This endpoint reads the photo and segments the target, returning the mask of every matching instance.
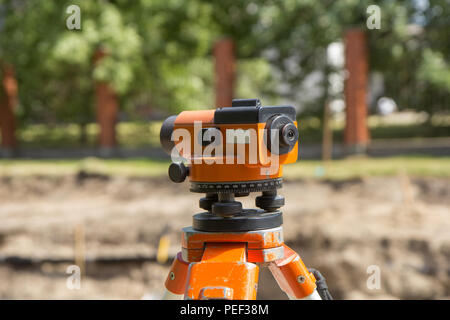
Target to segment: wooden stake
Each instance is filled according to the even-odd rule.
[[[331,160],[332,156],[333,140],[333,136],[331,118],[331,113],[328,101],[327,100],[324,107],[323,126],[322,149],[322,161],[326,162],[327,161]]]
[[[84,225],[82,224],[77,224],[75,227],[75,233],[74,231],[75,237],[75,265],[77,265],[80,269],[82,278],[85,274],[85,238]]]

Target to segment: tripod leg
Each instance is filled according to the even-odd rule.
[[[183,260],[182,257],[181,252],[179,252],[174,260],[167,278],[165,284],[166,289],[162,299],[165,300],[183,300],[187,281],[187,276],[190,263]]]
[[[246,243],[207,243],[201,261],[197,263],[193,263],[189,272],[186,293],[186,298],[191,299],[208,299],[247,300],[256,299],[257,284],[259,268],[256,264],[247,262],[246,255]]]
[[[313,274],[310,273],[297,253],[285,245],[284,245],[284,258],[275,261],[270,263],[269,268],[281,289],[287,294],[290,299],[299,299],[322,300],[316,289],[316,280]]]

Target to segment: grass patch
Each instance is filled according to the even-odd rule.
[[[442,124],[422,123],[396,124],[385,124],[374,121],[369,121],[369,128],[371,139],[375,140],[382,139],[401,139],[420,138],[443,137],[450,137],[450,125],[446,123]],[[321,143],[322,135],[322,129],[320,121],[317,119],[312,118],[300,122],[299,131],[302,143]],[[342,123],[335,123],[332,128],[333,134],[333,140],[336,144],[342,142],[344,138],[344,127]]]
[[[99,132],[99,126],[95,123],[86,124],[84,141],[81,139],[82,135],[82,130],[80,126],[75,124],[48,125],[40,124],[35,124],[26,126],[18,130],[18,138],[22,147],[57,148],[96,147],[97,143],[97,139]],[[117,137],[120,145],[131,148],[138,147],[160,147],[159,133],[162,122],[156,121],[154,122],[122,122],[117,124]]]
[[[304,160],[284,167],[284,176],[289,179],[303,178],[341,180],[353,178],[375,176],[389,176],[401,174],[407,174],[411,176],[425,176],[450,178],[450,157],[438,157],[405,156],[403,157],[381,158],[351,158],[327,162]],[[41,175],[56,176],[77,174],[81,170],[90,173],[101,174],[113,176],[146,177],[155,177],[167,175],[168,161],[161,161],[145,159],[107,159],[88,158],[81,160],[0,160],[0,176],[22,176]]]
[[[284,175],[288,178],[312,178],[338,180],[374,176],[391,176],[401,174],[405,174],[413,176],[450,177],[450,157],[444,157],[440,158],[434,157],[406,156],[402,157],[380,158],[351,158],[340,160],[335,160],[324,163],[320,161],[300,161],[295,164],[284,167]]]
[[[31,176],[36,175],[40,176],[44,175],[51,176],[74,175],[81,171],[91,174],[100,174],[114,176],[131,176],[144,177],[161,176],[167,173],[169,162],[165,161],[142,159],[109,159],[87,158],[82,160],[0,160],[0,176]]]
[[[75,124],[53,125],[36,124],[24,126],[18,130],[18,137],[22,147],[59,148],[94,147],[97,145],[97,139],[99,131],[99,126],[95,123],[89,123],[85,129],[85,140],[82,141],[81,127]],[[428,137],[446,137],[450,136],[450,117],[441,117],[429,122],[403,123],[397,124],[383,121],[379,116],[369,116],[369,123],[370,133],[372,139],[390,139],[405,138]],[[120,122],[117,126],[117,132],[119,144],[124,147],[134,148],[143,147],[160,147],[159,132],[162,121],[153,121],[151,122]],[[299,131],[302,143],[320,143],[322,138],[322,128],[319,118],[309,117],[299,121]],[[333,140],[337,143],[343,141],[344,123],[342,119],[333,121]]]

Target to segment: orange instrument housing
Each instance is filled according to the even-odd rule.
[[[216,110],[184,111],[178,115],[169,118],[164,122],[161,132],[161,141],[167,153],[174,155],[178,155],[187,160],[189,167],[188,175],[191,182],[212,182],[257,181],[271,179],[276,179],[282,177],[282,165],[296,162],[298,155],[298,132],[294,108],[289,106],[260,106],[259,100],[252,105],[243,106],[234,100],[232,108],[220,108]]]

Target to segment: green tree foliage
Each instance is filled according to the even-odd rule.
[[[257,1],[243,0],[141,0],[129,1],[121,0],[99,1],[77,0],[63,1],[45,0],[0,0],[0,59],[15,66],[20,86],[20,114],[23,120],[50,123],[65,121],[84,123],[94,120],[93,97],[95,81],[106,81],[114,87],[121,99],[122,114],[130,116],[138,114],[141,107],[174,111],[179,109],[207,107],[213,104],[213,86],[214,82],[212,50],[215,41],[223,37],[232,37],[236,43],[239,75],[237,90],[238,96],[259,96],[270,102],[298,101],[307,78],[319,72],[318,86],[323,88],[321,96],[304,105],[304,110],[320,114],[329,86],[328,73],[336,71],[327,64],[326,51],[329,44],[341,40],[343,33],[349,28],[363,28],[368,32],[371,71],[381,71],[385,80],[386,94],[396,100],[401,107],[413,107],[431,112],[448,109],[449,79],[449,0],[338,0],[261,0]],[[66,8],[74,3],[81,8],[81,30],[67,30],[66,25]],[[367,6],[375,4],[381,7],[381,30],[366,30]],[[433,104],[428,103],[430,97],[446,95],[447,100]],[[107,54],[95,64],[94,55],[100,48]]]
[[[446,84],[450,79],[448,62],[450,57],[449,33],[450,25],[450,1],[446,0],[441,1],[429,0],[413,0],[415,1],[385,2],[382,13],[382,29],[378,32],[369,32],[370,40],[370,57],[372,70],[382,72],[385,82],[386,92],[385,94],[395,99],[400,108],[412,108],[428,112],[430,115],[437,111],[449,110],[450,89]]]

